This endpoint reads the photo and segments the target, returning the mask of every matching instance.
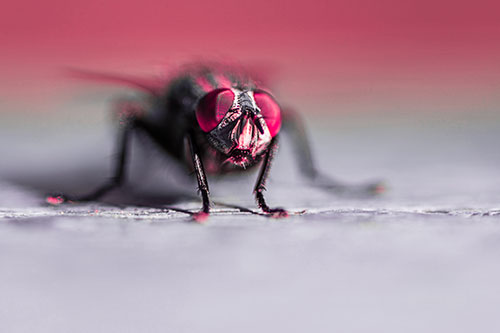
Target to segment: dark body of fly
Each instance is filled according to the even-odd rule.
[[[230,163],[224,163],[229,157],[227,148],[237,148],[230,146],[237,142],[223,133],[232,130],[240,124],[244,120],[234,116],[230,119],[223,119],[227,112],[231,112],[231,104],[228,110],[217,110],[217,106],[205,100],[211,93],[215,99],[222,92],[235,90],[241,92],[239,96],[234,96],[234,99],[240,98],[240,104],[237,109],[245,108],[249,110],[252,106],[248,100],[249,94],[261,91],[249,77],[244,75],[221,71],[216,71],[206,68],[201,68],[196,70],[192,70],[171,80],[167,87],[166,92],[156,100],[152,110],[141,119],[135,119],[136,123],[145,128],[162,147],[171,155],[181,160],[185,160],[185,140],[188,135],[199,148],[199,154],[209,174],[220,174],[232,171],[244,170],[253,166],[261,160],[265,147],[261,145],[254,156],[248,155],[249,159],[243,167]],[[215,119],[214,125],[226,120],[231,123],[216,134],[216,128],[205,132],[200,125],[202,121],[206,123],[212,121],[214,108],[215,112],[220,111],[219,119]],[[247,116],[238,113],[238,117]],[[250,136],[255,133],[246,133]],[[254,146],[259,142],[253,142]],[[252,136],[249,140],[255,139]],[[192,162],[188,160],[188,165]]]
[[[147,103],[128,104],[121,110],[123,127],[114,174],[109,181],[90,194],[77,198],[65,196],[49,197],[48,202],[59,203],[65,201],[84,201],[95,200],[124,182],[127,162],[127,150],[130,134],[134,130],[142,130],[170,156],[187,164],[189,168],[194,169],[203,203],[201,211],[193,216],[200,219],[208,216],[210,208],[209,188],[206,174],[224,174],[229,172],[244,171],[261,163],[261,168],[254,190],[257,202],[263,212],[275,217],[287,217],[287,212],[281,208],[270,208],[265,201],[263,194],[281,129],[288,131],[291,135],[302,174],[315,185],[330,190],[345,190],[346,187],[320,174],[314,166],[304,129],[300,120],[294,112],[282,110],[272,95],[258,86],[248,75],[222,68],[201,66],[195,66],[173,77],[161,90],[124,78],[91,74],[90,77],[124,82],[138,86],[148,93]],[[378,192],[381,188],[377,183],[356,188],[364,192]]]

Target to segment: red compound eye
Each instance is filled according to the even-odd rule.
[[[234,94],[230,89],[217,89],[206,94],[200,101],[196,110],[196,118],[201,129],[205,132],[210,132],[219,124],[233,104]]]
[[[272,137],[278,134],[281,126],[281,115],[280,108],[276,101],[268,93],[262,92],[254,92],[254,98],[257,105],[260,109],[263,117],[266,123]]]

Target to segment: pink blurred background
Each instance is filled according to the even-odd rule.
[[[297,104],[304,108],[312,104],[310,112],[359,112],[404,110],[410,112],[463,111],[495,111],[500,104],[500,6],[497,1],[407,0],[295,1],[234,1],[226,0],[206,1],[192,0],[174,1],[154,0],[145,2],[88,0],[79,2],[58,0],[38,1],[3,1],[0,12],[0,102],[8,104],[52,100],[76,91],[80,85],[64,75],[63,68],[72,67],[151,76],[186,62],[204,59],[219,59],[239,62],[270,71],[278,90],[292,104]]]

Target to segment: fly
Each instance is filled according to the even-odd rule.
[[[298,114],[289,109],[282,108],[270,92],[262,88],[246,74],[219,66],[193,66],[170,79],[163,87],[159,88],[127,78],[88,73],[83,75],[91,77],[128,83],[140,88],[145,92],[150,102],[146,108],[141,103],[124,105],[120,111],[122,128],[118,150],[118,158],[115,162],[113,177],[94,191],[84,196],[74,197],[64,195],[48,197],[47,201],[52,204],[57,204],[67,201],[94,201],[125,182],[129,139],[132,131],[144,131],[168,155],[182,162],[195,173],[202,202],[202,209],[193,215],[196,220],[204,220],[210,214],[210,193],[207,174],[223,174],[251,169],[260,164],[260,171],[254,189],[255,198],[260,209],[266,214],[273,217],[288,217],[286,209],[269,207],[264,197],[266,184],[278,145],[278,139],[281,132],[288,132],[295,147],[298,164],[302,174],[315,186],[328,190],[343,191],[352,189],[329,178],[318,171],[315,167],[303,124]],[[357,186],[356,190],[367,193],[383,191],[382,187],[379,183]]]

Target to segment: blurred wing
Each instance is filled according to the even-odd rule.
[[[68,72],[70,76],[80,79],[91,80],[103,82],[115,83],[132,87],[138,88],[144,91],[154,95],[160,95],[165,85],[163,81],[158,79],[144,78],[132,76],[115,74],[102,72],[84,70],[76,69],[69,69]]]

